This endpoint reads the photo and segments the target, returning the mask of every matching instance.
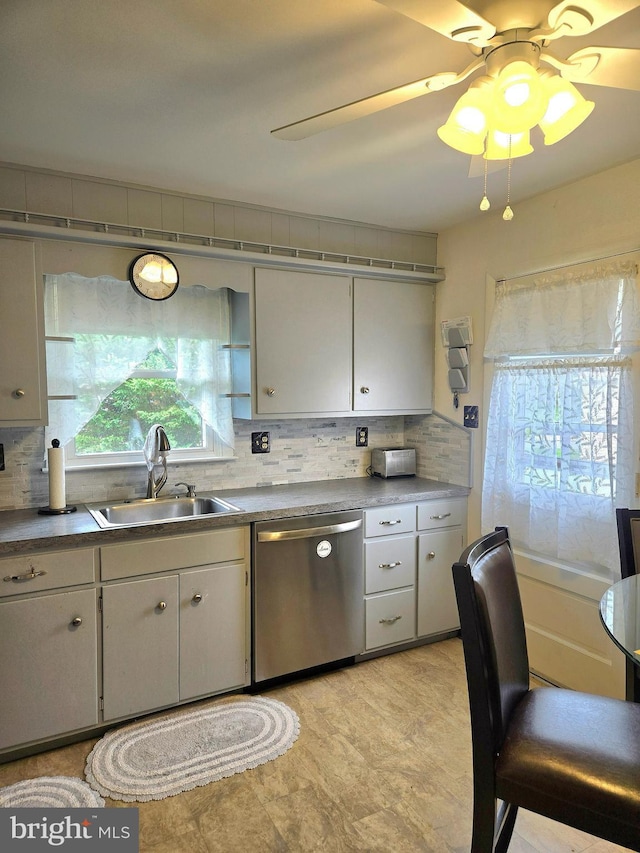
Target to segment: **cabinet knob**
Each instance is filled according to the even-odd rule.
[[[366,386],[361,386],[360,391],[363,394],[367,394],[370,392],[370,388]]]
[[[16,398],[20,398],[24,397],[26,393],[24,389],[20,388],[18,388],[13,392],[13,396]]]
[[[431,560],[435,558],[435,556],[436,556],[434,551],[430,551],[427,555],[427,559]]]
[[[83,621],[81,617],[77,616],[71,621],[71,625],[74,627],[78,627],[82,624],[82,620]]]
[[[269,397],[271,397],[275,396],[276,392],[275,388],[271,387],[270,387],[266,389],[266,392]]]
[[[164,611],[167,607],[167,603],[164,601],[160,601],[157,606],[157,609],[161,611]]]
[[[197,593],[193,595],[192,600],[195,603],[199,603],[201,602],[203,598],[202,594]]]

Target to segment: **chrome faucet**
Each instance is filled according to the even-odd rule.
[[[147,499],[155,499],[167,480],[167,454],[170,449],[170,444],[164,428],[161,425],[157,424],[152,426],[148,433],[144,448],[144,453],[148,469]],[[162,464],[162,472],[157,481],[154,476],[154,469],[157,464]]]

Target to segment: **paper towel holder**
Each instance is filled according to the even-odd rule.
[[[42,507],[38,509],[38,514],[47,515],[52,515],[67,514],[75,512],[77,510],[77,506],[73,505],[67,505],[60,508],[53,508],[49,506]],[[57,449],[60,445],[59,439],[52,439],[52,447]]]

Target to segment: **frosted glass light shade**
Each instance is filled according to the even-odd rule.
[[[488,160],[499,160],[514,159],[532,153],[534,149],[530,143],[530,135],[528,130],[518,134],[506,134],[496,130],[490,129],[487,136],[486,149],[483,157]]]
[[[484,150],[484,143],[491,113],[491,89],[493,84],[490,78],[482,77],[472,83],[467,92],[459,98],[445,124],[438,128],[437,133],[441,140],[454,149],[470,155],[482,154]]]
[[[503,133],[512,134],[520,133],[533,127],[539,122],[545,113],[547,102],[547,98],[537,71],[528,62],[517,60],[506,65],[496,77],[494,96],[494,110],[492,126]]]
[[[540,126],[543,131],[545,145],[551,145],[563,139],[580,125],[590,114],[594,107],[594,102],[586,100],[571,82],[556,75],[544,79],[543,86],[548,99],[548,104],[546,112],[540,122]]]

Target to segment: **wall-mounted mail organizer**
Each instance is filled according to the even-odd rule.
[[[458,394],[469,392],[469,360],[468,347],[472,342],[471,317],[464,317],[453,320],[442,322],[442,332],[443,344],[447,349],[448,378],[449,386],[453,394],[454,407],[458,409]]]

